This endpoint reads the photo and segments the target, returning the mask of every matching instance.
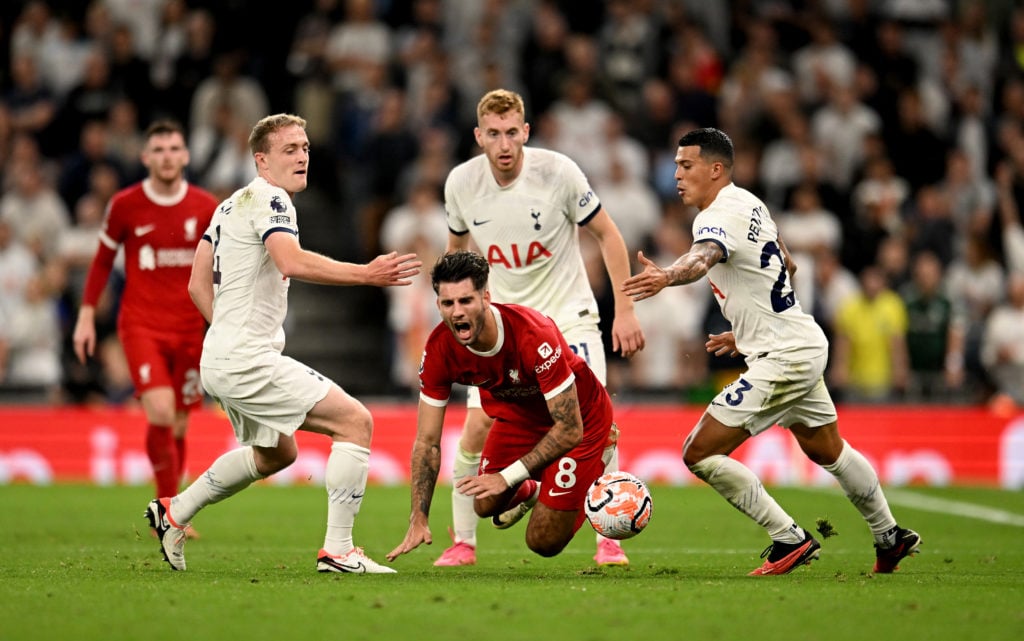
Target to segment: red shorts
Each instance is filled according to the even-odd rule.
[[[180,410],[193,409],[201,404],[204,394],[200,378],[199,366],[202,351],[203,335],[162,334],[140,331],[123,331],[119,335],[135,388],[137,396],[150,389],[170,386],[175,392],[176,409]]]
[[[581,510],[589,487],[605,471],[602,458],[611,425],[595,434],[586,433],[582,442],[543,470],[540,477],[541,491],[539,502],[554,510],[571,511]],[[537,432],[523,429],[506,421],[496,420],[490,429],[482,452],[480,473],[495,473],[510,465],[534,448],[539,440]]]

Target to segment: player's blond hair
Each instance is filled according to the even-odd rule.
[[[504,89],[495,89],[485,94],[478,103],[477,110],[478,121],[488,114],[495,114],[500,115],[512,111],[516,112],[525,117],[525,108],[523,99],[520,94],[510,90]]]
[[[292,114],[281,113],[264,117],[253,127],[248,140],[249,147],[252,153],[266,153],[269,148],[269,137],[279,130],[289,126],[296,125],[304,129],[307,123],[305,119]]]

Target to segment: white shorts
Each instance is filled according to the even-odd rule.
[[[776,424],[788,427],[798,423],[812,428],[826,425],[837,420],[835,406],[824,383],[823,376],[828,354],[823,354],[800,361],[788,361],[766,356],[747,360],[748,368],[739,378],[728,385],[712,400],[706,412],[726,426],[743,428],[754,436]]]
[[[275,447],[281,434],[290,436],[303,424],[309,411],[326,396],[334,383],[325,376],[289,357],[280,355],[272,363],[238,371],[227,371],[201,367],[201,380],[206,391],[220,403],[229,418],[239,444],[263,447]]]
[[[597,325],[580,325],[563,333],[566,340],[573,352],[584,358],[602,385],[606,385],[606,360],[600,330]],[[478,387],[467,386],[467,409],[481,409],[482,406]]]

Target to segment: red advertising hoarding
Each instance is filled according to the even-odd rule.
[[[841,433],[874,464],[884,485],[983,485],[1016,489],[1024,487],[1024,414],[998,416],[984,408],[861,406],[839,408]],[[39,484],[70,481],[101,485],[150,483],[150,471],[144,448],[145,416],[137,409],[42,408],[0,406],[0,483],[25,482]],[[686,484],[698,482],[681,462],[681,442],[703,410],[698,407],[659,405],[621,405],[616,408],[616,420],[621,429],[620,467],[655,483]],[[415,432],[416,406],[407,404],[371,404],[375,422],[370,469],[371,482],[383,484],[407,483],[409,473],[409,455]],[[787,431],[777,427],[747,442],[734,454],[769,484],[828,485],[832,477],[806,460]],[[222,452],[237,446],[230,427],[221,412],[205,410],[195,413],[190,424],[187,465],[191,477],[202,471]],[[321,483],[330,442],[323,436],[299,433],[299,458],[291,467],[269,479],[272,484]],[[451,463],[464,415],[463,407],[449,408],[443,444],[442,482],[450,480]]]

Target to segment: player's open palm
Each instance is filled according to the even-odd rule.
[[[638,255],[638,262],[644,267],[643,271],[629,278],[623,283],[622,291],[636,301],[644,300],[655,295],[668,285],[669,280],[665,270],[655,264],[640,251]]]
[[[411,279],[419,273],[422,263],[413,253],[400,255],[396,252],[391,253],[377,257],[367,265],[367,279],[366,284],[383,287],[388,286],[403,286],[411,284]]]

